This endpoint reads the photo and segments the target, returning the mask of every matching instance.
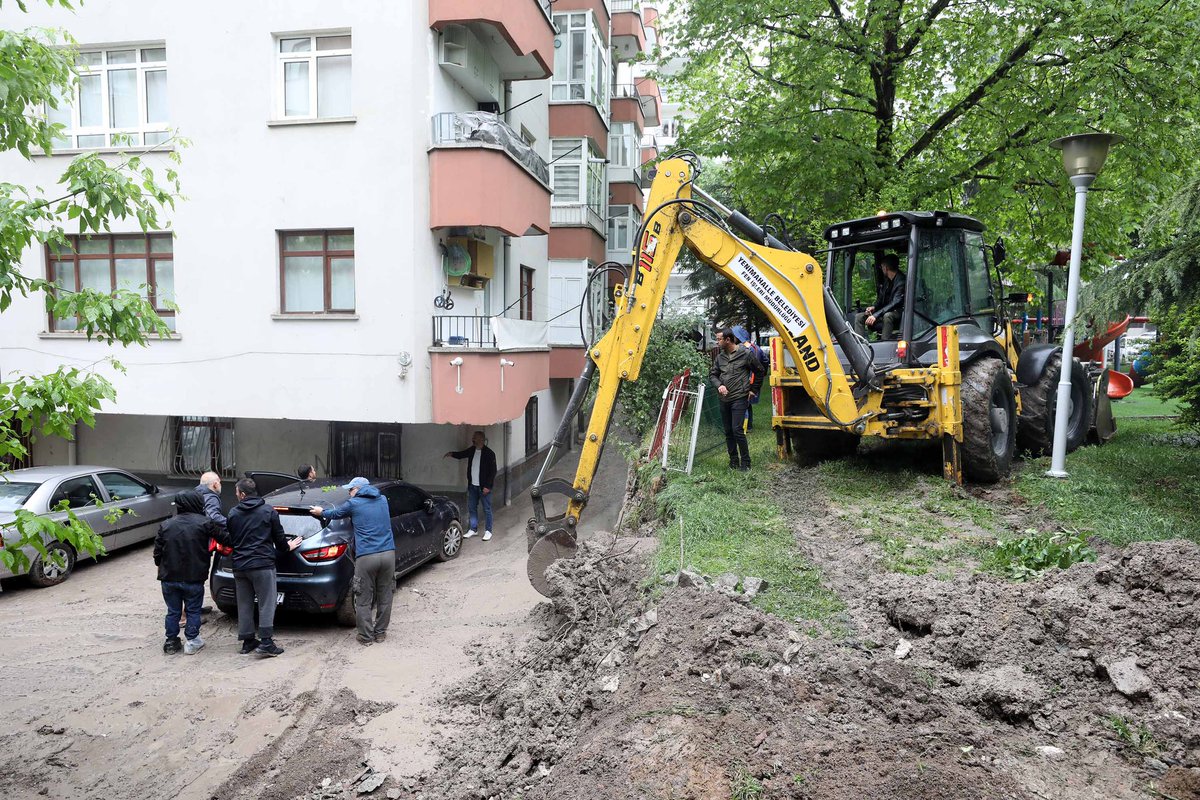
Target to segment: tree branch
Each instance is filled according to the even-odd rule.
[[[938,16],[950,5],[951,0],[936,0],[921,18],[915,29],[904,44],[900,47],[900,52],[904,58],[908,58],[912,53]]]
[[[896,165],[898,169],[903,169],[907,163],[920,154],[936,139],[939,134],[977,105],[987,95],[988,91],[1006,77],[1023,59],[1045,30],[1045,24],[1038,24],[1032,28],[1026,36],[1005,58],[1003,62],[968,94],[942,113],[906,151],[898,160]]]

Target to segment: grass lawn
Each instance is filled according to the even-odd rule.
[[[827,623],[845,607],[838,597],[821,584],[819,571],[798,554],[789,522],[784,517],[776,498],[777,488],[771,478],[772,472],[782,467],[775,460],[775,436],[768,426],[761,426],[750,434],[751,453],[755,466],[750,474],[730,471],[724,447],[696,459],[692,474],[671,473],[665,486],[647,502],[652,505],[641,512],[659,520],[657,535],[661,539],[656,566],[658,574],[674,573],[679,569],[681,520],[684,544],[683,563],[713,577],[725,572],[767,579],[770,588],[752,601],[755,606],[786,619],[812,620]]]
[[[1044,505],[1064,527],[1097,536],[1119,547],[1136,541],[1184,538],[1200,544],[1200,507],[1195,500],[1200,483],[1200,439],[1177,427],[1171,419],[1155,418],[1175,413],[1175,404],[1164,403],[1143,387],[1113,406],[1119,422],[1116,437],[1103,447],[1083,447],[1067,457],[1068,480],[1057,480],[1044,476],[1050,458],[1027,460],[1014,481],[1014,488],[1030,501]]]

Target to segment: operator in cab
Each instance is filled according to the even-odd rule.
[[[904,303],[906,279],[905,275],[899,268],[899,257],[892,253],[885,253],[878,258],[877,266],[883,276],[878,285],[876,302],[863,312],[855,313],[853,321],[854,329],[857,334],[865,338],[869,329],[879,333],[882,340],[892,339],[901,320]]]

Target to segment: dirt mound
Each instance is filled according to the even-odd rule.
[[[971,575],[944,582],[894,575],[876,577],[871,584],[880,609],[895,628],[912,641],[912,664],[926,667],[954,701],[974,707],[986,717],[1022,722],[1080,749],[1097,736],[1119,740],[1153,761],[1151,768],[1173,763],[1200,767],[1200,667],[1194,655],[1200,651],[1200,548],[1185,541],[1134,544],[1093,564],[1079,564],[1068,570],[1051,570],[1029,583],[1014,584]]]
[[[1200,625],[1200,549],[1177,542],[1134,545],[1124,552],[1020,585],[974,575],[953,581],[876,574],[863,590],[876,598],[878,622],[843,639],[801,635],[785,623],[707,586],[646,592],[642,568],[619,540],[555,568],[561,595],[538,609],[541,638],[519,651],[477,654],[483,669],[475,688],[451,696],[448,711],[465,735],[443,741],[443,760],[421,783],[420,795],[429,798],[841,798],[1134,798],[1148,785],[1178,787],[1173,797],[1189,798],[1197,776],[1196,638]]]

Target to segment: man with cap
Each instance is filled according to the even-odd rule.
[[[201,612],[211,559],[209,540],[218,525],[205,515],[204,499],[197,490],[178,492],[174,498],[176,515],[159,525],[152,553],[166,606],[164,653],[176,653],[181,650],[189,656],[198,652],[206,643],[200,638]],[[180,617],[186,612],[186,643],[180,642]]]
[[[365,477],[356,477],[341,488],[349,490],[350,497],[347,501],[327,510],[319,506],[311,506],[311,514],[329,520],[350,517],[354,530],[355,572],[352,585],[357,623],[357,640],[364,645],[384,641],[390,621],[396,570],[395,547],[388,502]]]

